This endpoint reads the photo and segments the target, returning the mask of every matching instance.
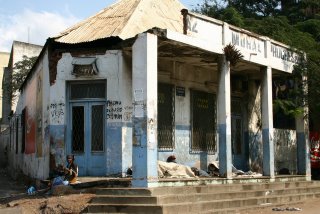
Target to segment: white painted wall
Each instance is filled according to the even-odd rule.
[[[278,173],[280,169],[285,168],[289,169],[292,174],[295,174],[297,171],[297,155],[296,132],[297,131],[293,130],[274,129],[274,136],[275,158],[275,169],[276,173]]]
[[[2,84],[4,72],[4,68],[7,67],[8,67],[9,57],[10,57],[10,53],[4,52],[0,52],[0,88],[1,88],[0,92],[0,96],[2,99]],[[2,117],[2,100],[1,98],[0,101],[0,114]]]
[[[217,72],[194,66],[179,62],[172,63],[161,59],[158,64],[162,66],[159,72],[167,75],[159,75],[158,81],[162,83],[169,83],[175,86],[180,86],[185,88],[185,96],[175,96],[175,124],[178,128],[175,132],[175,149],[169,152],[161,151],[158,152],[158,160],[166,161],[167,157],[172,154],[176,155],[178,163],[186,164],[192,166],[200,167],[200,153],[190,153],[191,131],[190,133],[191,121],[191,89],[217,94],[217,88],[213,86],[217,81]],[[207,163],[217,160],[218,154],[218,149],[217,152],[213,154],[207,155]],[[206,84],[207,81],[212,82],[210,85]]]
[[[22,110],[26,107],[28,108],[28,103],[36,102],[36,95],[28,97],[32,99],[27,101],[26,92],[29,90],[31,82],[33,84],[35,83],[40,84],[43,90],[42,96],[42,106],[45,106],[48,92],[48,87],[44,87],[49,85],[48,78],[48,56],[47,51],[40,60],[33,74],[25,86],[17,101],[17,105],[15,115],[19,117],[18,147],[18,152],[16,155],[16,134],[12,133],[10,150],[9,153],[9,163],[13,170],[9,170],[12,172],[12,176],[15,177],[21,172],[31,177],[35,178],[44,179],[48,177],[49,173],[49,154],[48,152],[50,144],[49,140],[45,136],[45,126],[47,119],[46,108],[44,107],[42,109],[42,120],[41,133],[43,141],[42,142],[42,156],[40,157],[37,156],[37,152],[30,154],[21,153],[22,139],[21,114]],[[43,82],[38,81],[38,76],[41,72],[43,77]],[[15,126],[11,128],[15,129]]]
[[[115,154],[115,152],[109,149],[109,144],[107,147],[107,154],[106,165],[110,173],[117,173],[115,164],[116,164],[115,158],[107,158],[116,155],[125,162],[122,166],[122,172],[125,172],[128,167],[131,166],[131,161],[127,159],[132,156],[132,149],[131,145],[132,131],[131,124],[132,106],[131,89],[132,91],[131,80],[131,60],[122,55],[121,51],[113,50],[115,51],[108,51],[103,55],[97,55],[83,56],[86,57],[96,57],[96,64],[99,71],[98,75],[86,77],[77,77],[72,75],[73,67],[72,62],[74,58],[68,53],[64,53],[58,63],[57,68],[57,77],[54,85],[50,86],[50,101],[49,105],[56,103],[63,103],[64,107],[60,110],[63,112],[60,117],[49,115],[49,125],[67,125],[67,106],[68,106],[66,94],[67,87],[66,82],[71,81],[105,80],[107,81],[107,102],[120,101],[121,103],[118,107],[122,108],[122,119],[113,118],[109,118],[106,115],[106,126],[111,129],[116,129],[120,128],[120,135],[119,144],[121,150],[121,141],[122,143],[122,154]],[[58,152],[55,148],[51,148],[51,154],[55,155],[57,164],[64,162],[65,152],[64,150],[66,145],[64,145],[64,149],[60,148]],[[66,132],[65,134],[64,143],[66,143]],[[106,103],[106,109],[110,108]],[[80,56],[77,60],[81,61]],[[109,143],[106,135],[107,144]]]
[[[233,44],[244,56],[243,61],[255,63],[265,66],[269,66],[274,69],[292,74],[293,66],[297,61],[297,54],[292,51],[289,46],[273,40],[267,37],[259,35],[243,29],[230,25],[227,23],[208,17],[192,13],[190,13],[186,16],[188,29],[187,31],[187,36],[180,33],[167,30],[167,38],[219,54],[221,54],[224,47],[229,44]],[[236,37],[240,37],[237,43]]]

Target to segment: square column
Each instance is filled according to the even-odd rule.
[[[297,172],[300,176],[301,175],[311,176],[310,161],[310,155],[309,140],[308,135],[309,137],[309,123],[308,118],[304,116],[305,115],[307,115],[308,109],[308,107],[304,107],[303,115],[299,115],[299,116],[296,117],[296,128],[297,150]],[[306,76],[303,76],[303,89],[305,96],[307,93],[307,81]],[[305,106],[305,103],[302,103],[303,106]]]
[[[231,94],[230,89],[231,91],[230,82],[230,62],[227,61],[224,55],[220,57],[218,67],[219,65],[219,87],[217,99],[217,107],[218,111],[217,112],[218,122],[219,144],[219,166],[220,176],[228,178],[232,178],[232,159],[231,136]]]
[[[132,187],[152,187],[157,186],[158,179],[157,164],[157,82],[158,84],[157,75],[157,36],[149,33],[139,34],[133,46],[132,84],[133,98],[133,105],[134,111],[132,120],[133,122],[133,143],[132,160],[133,168]]]
[[[262,95],[261,99],[262,101],[261,105],[262,111],[262,131],[263,153],[263,175],[273,178],[275,177],[274,166],[274,144],[273,140],[274,136],[273,131],[273,115],[272,92],[272,71],[271,67],[262,67],[261,69],[263,73],[262,86]]]

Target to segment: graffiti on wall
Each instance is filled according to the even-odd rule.
[[[106,106],[107,104],[106,113],[106,118],[107,120],[116,121],[122,121],[122,117],[123,117],[122,113],[123,109],[122,110],[122,105],[121,101],[119,101],[107,100]]]
[[[64,120],[64,114],[65,104],[61,102],[56,102],[58,103],[53,103],[48,106],[48,110],[50,113],[52,123],[57,124],[63,124]]]

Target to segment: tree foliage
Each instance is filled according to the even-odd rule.
[[[320,78],[320,0],[302,0],[298,1],[294,0],[223,0],[219,1],[211,0],[205,0],[196,10],[196,11],[246,29],[261,35],[267,36],[275,40],[282,42],[302,51],[306,54],[306,59],[296,66],[294,77],[296,81],[300,81],[299,85],[301,86],[303,81],[302,76],[306,74],[308,83],[308,95],[304,97],[304,93],[301,88],[297,87],[292,91],[293,95],[288,99],[275,101],[275,109],[280,108],[287,114],[295,115],[300,113],[304,103],[308,102],[311,119],[318,120],[320,117],[320,90],[319,86]]]
[[[12,85],[13,91],[15,91],[19,90],[27,75],[36,61],[37,57],[28,57],[24,55],[22,60],[15,63],[15,64],[13,68],[12,81]]]
[[[228,4],[229,8],[230,6],[238,9],[239,13],[240,13],[245,17],[256,17],[261,16],[265,17],[277,14],[278,12],[278,7],[281,1],[279,0],[223,0]]]

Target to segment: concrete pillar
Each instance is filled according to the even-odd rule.
[[[304,109],[304,114],[296,117],[296,129],[297,149],[297,173],[300,175],[304,175],[311,176],[310,161],[310,155],[309,140],[308,136],[309,136],[308,121],[307,117],[304,117],[304,115],[307,115],[308,108],[306,106]],[[304,85],[303,89],[306,94],[307,92],[307,85]],[[302,77],[305,79],[303,82],[306,84],[307,80],[306,82],[306,77]]]
[[[219,87],[217,99],[217,107],[218,111],[217,112],[218,122],[219,144],[219,167],[221,177],[232,178],[232,160],[231,137],[231,94],[230,89],[231,91],[230,82],[230,63],[226,59],[224,55],[219,58]]]
[[[262,110],[262,130],[263,152],[263,175],[272,177],[273,179],[275,175],[274,170],[274,158],[273,125],[273,116],[272,93],[272,71],[271,67],[262,67],[263,76],[262,85],[262,96],[261,98],[262,102],[261,106]]]
[[[133,105],[134,109],[133,118],[133,146],[132,157],[133,170],[132,187],[152,187],[157,186],[158,179],[157,166],[157,81],[157,36],[147,33],[139,35],[133,46],[132,88],[133,90]]]

